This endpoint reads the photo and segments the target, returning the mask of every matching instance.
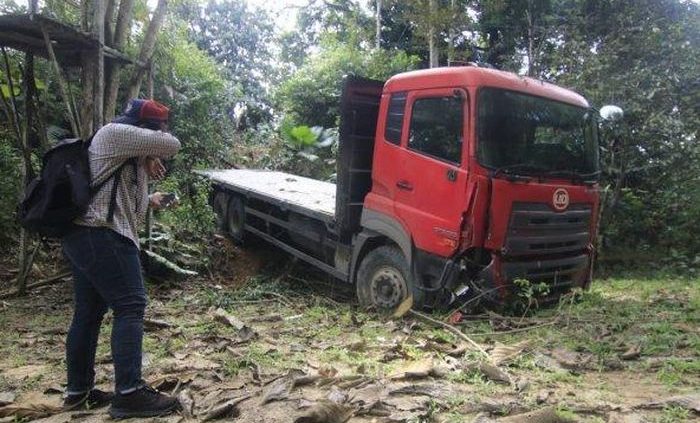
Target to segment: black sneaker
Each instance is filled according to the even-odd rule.
[[[107,405],[113,400],[114,393],[102,391],[98,389],[91,389],[88,393],[72,395],[68,395],[64,400],[63,405],[64,409],[68,410],[83,409],[93,409],[103,407]]]
[[[177,399],[160,393],[160,392],[148,386],[145,386],[129,394],[116,394],[112,400],[112,404],[109,410],[109,414],[112,418],[117,419],[136,417],[153,417],[166,415],[178,410],[180,405]]]

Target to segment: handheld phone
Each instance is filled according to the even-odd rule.
[[[178,201],[178,196],[174,193],[167,193],[161,198],[160,205],[162,208],[166,208],[170,206],[177,201]]]

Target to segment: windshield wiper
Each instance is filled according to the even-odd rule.
[[[588,180],[587,178],[596,177],[601,171],[597,171],[588,173],[579,173],[573,170],[567,169],[559,169],[557,170],[551,170],[546,172],[546,176],[556,177],[571,178],[573,182],[577,182],[590,183],[595,181]]]
[[[547,170],[547,169],[534,165],[526,163],[518,163],[516,164],[507,165],[496,168],[492,173],[492,177],[496,177],[502,173],[514,176],[513,171],[516,170],[521,170],[533,172],[542,172]],[[526,176],[531,176],[530,174]]]

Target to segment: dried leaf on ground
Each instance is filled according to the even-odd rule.
[[[164,376],[150,383],[150,385],[160,391],[165,392],[171,392],[182,386],[187,384],[191,382],[198,375],[194,372],[193,374],[171,375]]]
[[[634,345],[630,347],[624,352],[624,353],[619,356],[623,360],[634,360],[640,357],[641,353],[641,346],[639,345]]]
[[[17,420],[26,419],[36,419],[58,413],[62,411],[62,407],[55,401],[50,400],[38,393],[31,393],[24,396],[22,402],[5,406],[0,408],[0,418],[5,417],[12,417]]]
[[[176,373],[194,371],[215,370],[221,368],[222,364],[209,360],[198,354],[190,354],[186,359],[180,360],[164,360],[162,368],[164,372],[171,373]]]
[[[144,319],[143,323],[144,325],[144,329],[146,332],[157,331],[163,329],[172,327],[173,325],[163,320],[153,319]]]
[[[3,376],[10,378],[19,380],[23,380],[28,378],[47,373],[47,365],[26,365],[6,370],[3,372]]]
[[[331,402],[338,404],[342,404],[346,402],[348,398],[348,394],[336,386],[332,386],[330,391],[327,396],[327,399]]]
[[[388,417],[388,421],[393,422],[398,422],[405,423],[403,422],[423,421],[427,417],[430,412],[427,408],[426,410],[398,411],[391,413]]]
[[[536,400],[537,404],[542,404],[546,403],[549,398],[553,395],[553,391],[547,390],[541,390],[537,393],[536,397]]]
[[[608,418],[607,423],[646,423],[649,421],[645,417],[639,414],[626,414],[619,412],[611,412]]]
[[[473,423],[496,423],[496,420],[491,418],[489,414],[484,413],[480,413],[470,422]]]
[[[282,315],[275,313],[267,315],[265,315],[251,318],[250,321],[253,322],[277,322],[284,321],[285,319]]]
[[[257,332],[236,317],[227,312],[221,308],[217,308],[212,314],[214,320],[232,327],[238,331],[237,334],[240,342],[246,342],[258,336]]]
[[[470,371],[478,371],[489,379],[496,382],[511,383],[511,378],[505,371],[494,365],[488,362],[480,362],[478,363],[470,363],[465,366],[465,370]]]
[[[372,384],[364,387],[352,389],[349,392],[349,402],[363,411],[366,412],[373,408],[382,398],[385,390],[383,386],[376,384]]]
[[[288,398],[290,393],[294,386],[294,379],[289,377],[284,377],[276,380],[269,385],[265,391],[262,397],[261,401],[261,405],[274,401],[282,400]]]
[[[453,357],[459,357],[463,355],[467,350],[467,346],[464,344],[456,345],[449,343],[440,343],[433,341],[428,341],[422,348],[426,350],[432,351],[436,351]]]
[[[193,417],[195,401],[191,393],[187,388],[178,394],[177,399],[181,405],[182,411],[183,416],[188,419]]]
[[[575,420],[563,416],[558,413],[555,407],[548,407],[545,408],[502,418],[497,421],[500,423],[574,423]]]
[[[412,308],[413,304],[413,296],[409,296],[401,302],[394,311],[393,313],[393,317],[396,318],[400,318],[407,314],[410,309]]]
[[[513,345],[508,345],[498,344],[490,353],[489,359],[495,366],[499,366],[515,359],[530,346],[530,340],[524,340]]]
[[[403,395],[399,396],[393,396],[382,401],[400,411],[405,411],[426,410],[428,407],[431,400],[429,396],[413,396]]]
[[[296,423],[343,423],[349,420],[353,414],[353,410],[349,407],[334,403],[332,402],[324,401],[318,403],[302,416],[293,421]]]
[[[406,363],[390,376],[390,379],[415,379],[424,378],[430,375],[434,367],[433,359],[425,359],[423,360]]]
[[[552,351],[551,355],[560,365],[566,368],[575,370],[589,367],[592,363],[594,357],[592,354],[578,353],[561,348],[557,348]]]
[[[0,392],[0,407],[10,404],[14,403],[14,402],[16,398],[16,394],[13,392]]]
[[[669,406],[681,407],[694,412],[700,414],[700,391],[694,393],[666,398],[659,401],[653,401],[639,405],[637,408],[663,408]]]
[[[540,368],[554,373],[559,372],[568,372],[568,370],[561,365],[554,359],[548,356],[541,353],[534,353],[534,365]]]
[[[349,344],[345,347],[350,351],[357,352],[363,352],[367,350],[367,343],[364,339]]]
[[[206,414],[202,420],[203,422],[215,420],[223,418],[234,418],[240,416],[240,411],[237,406],[237,404],[251,397],[251,395],[247,395],[229,400],[214,406],[208,410]]]
[[[460,393],[460,390],[454,387],[449,387],[441,383],[425,383],[421,384],[413,384],[397,387],[391,387],[388,389],[389,395],[421,395],[430,397],[436,400],[445,400],[452,396]]]

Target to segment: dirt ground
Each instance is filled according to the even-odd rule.
[[[309,276],[306,265],[282,259],[263,268],[264,260],[239,252],[223,274],[150,285],[145,342],[144,377],[162,391],[179,396],[185,408],[179,415],[147,420],[161,422],[218,420],[248,422],[537,422],[700,422],[700,280],[656,279],[621,279],[596,282],[591,290],[554,306],[523,315],[504,316],[493,312],[464,316],[453,324],[478,345],[474,346],[449,331],[412,316],[396,319],[363,312],[352,301],[352,293],[320,275]],[[26,298],[0,300],[0,417],[0,421],[95,422],[109,420],[105,409],[67,412],[58,409],[64,387],[64,341],[71,314],[71,283],[63,283],[35,290]],[[102,330],[97,356],[98,387],[111,389],[113,375],[109,345],[111,319],[109,314]],[[449,316],[434,314],[432,318],[443,321]]]

